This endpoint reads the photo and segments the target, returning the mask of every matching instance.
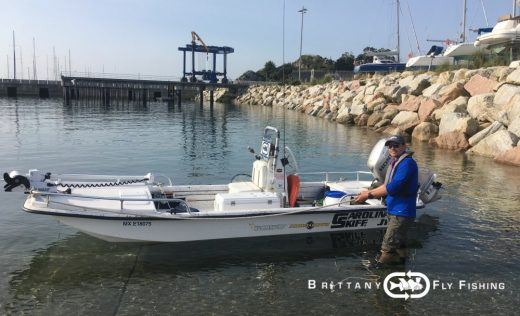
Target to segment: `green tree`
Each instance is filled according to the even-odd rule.
[[[273,80],[277,70],[277,68],[274,62],[272,61],[267,61],[264,66],[263,70],[261,71],[266,79],[266,81]]]
[[[341,57],[337,59],[334,63],[334,68],[335,70],[348,71],[352,71],[354,68],[354,60],[355,58],[353,54],[349,52],[346,52],[341,55]]]

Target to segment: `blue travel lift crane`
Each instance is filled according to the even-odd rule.
[[[196,75],[202,75],[202,80],[206,80],[212,83],[218,83],[218,76],[223,76],[220,83],[228,83],[227,74],[227,54],[235,52],[233,48],[225,46],[221,47],[215,46],[207,46],[197,33],[192,31],[191,33],[192,39],[191,44],[187,44],[186,47],[179,47],[178,50],[183,52],[183,76],[180,82],[188,82],[188,75],[190,82],[197,82]],[[206,55],[213,54],[213,65],[212,70],[203,70],[195,71],[195,52],[200,53],[206,53]],[[216,54],[223,54],[223,72],[216,72]],[[186,52],[190,50],[192,57],[192,72],[186,72]],[[196,44],[197,40],[201,45]]]

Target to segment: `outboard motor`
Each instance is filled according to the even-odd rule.
[[[389,164],[391,159],[388,149],[385,145],[386,139],[380,139],[376,144],[372,150],[369,156],[368,160],[367,165],[369,169],[372,173],[375,179],[381,183],[384,182]]]

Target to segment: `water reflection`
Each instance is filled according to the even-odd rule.
[[[94,313],[135,313],[136,307],[157,309],[163,312],[174,305],[180,310],[188,310],[186,304],[195,304],[199,301],[210,301],[215,299],[212,295],[222,296],[244,291],[252,291],[270,303],[279,299],[279,291],[296,287],[295,291],[306,291],[304,285],[306,278],[320,278],[343,277],[347,274],[366,276],[371,274],[361,266],[361,260],[374,255],[378,251],[384,231],[374,230],[348,233],[319,234],[167,244],[119,244],[109,243],[78,233],[56,242],[45,249],[36,252],[27,268],[13,272],[9,284],[10,299],[5,307],[8,313],[36,312],[45,314]],[[412,235],[414,247],[418,247],[428,239],[428,235],[436,228],[435,219],[419,219]],[[242,306],[241,312],[252,312],[252,307]],[[335,262],[332,272],[329,263]]]

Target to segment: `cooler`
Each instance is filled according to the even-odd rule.
[[[280,200],[277,194],[273,192],[240,192],[238,193],[222,193],[216,194],[215,198],[214,207],[215,211],[255,210],[256,209],[273,209],[280,208]]]

